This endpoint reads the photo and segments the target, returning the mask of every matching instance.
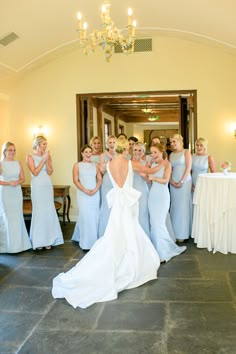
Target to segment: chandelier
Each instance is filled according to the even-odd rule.
[[[89,34],[87,34],[87,30],[88,26],[86,21],[82,23],[82,15],[80,12],[77,14],[78,22],[78,29],[80,46],[82,47],[86,55],[95,51],[95,47],[99,46],[103,49],[105,56],[106,61],[109,62],[112,55],[114,51],[114,46],[119,46],[124,54],[129,54],[134,51],[135,33],[136,21],[132,19],[132,10],[130,7],[128,10],[128,16],[127,35],[122,35],[119,29],[115,26],[113,21],[110,16],[110,0],[104,0],[101,10],[101,18],[102,22],[100,30],[95,30]]]

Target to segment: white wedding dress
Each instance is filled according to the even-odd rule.
[[[113,186],[107,195],[108,206],[111,208],[111,212],[104,236],[97,240],[93,247],[83,258],[78,264],[66,273],[59,274],[53,281],[53,285],[52,294],[54,298],[65,298],[74,308],[78,307],[85,308],[95,303],[116,299],[120,291],[137,287],[144,283],[157,278],[157,271],[160,265],[160,260],[158,255],[150,240],[141,227],[138,221],[138,200],[141,194],[132,187],[133,183],[133,173],[131,161],[129,161],[129,168],[125,183],[122,188],[118,186],[111,175],[108,162],[107,170]]]

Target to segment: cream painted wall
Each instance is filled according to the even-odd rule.
[[[9,96],[0,93],[0,145],[6,141],[10,140],[11,138],[9,135]]]
[[[77,158],[76,143],[76,93],[136,91],[197,89],[198,97],[198,135],[207,138],[209,142],[209,152],[215,156],[218,169],[221,161],[228,158],[232,163],[234,172],[236,169],[236,142],[233,135],[233,130],[236,126],[236,62],[235,57],[220,48],[183,39],[179,39],[165,36],[153,39],[153,53],[138,53],[128,56],[117,54],[112,57],[111,63],[107,64],[99,50],[93,55],[87,57],[78,49],[27,73],[24,78],[17,82],[10,93],[9,110],[9,135],[15,141],[18,151],[18,156],[23,162],[27,153],[31,151],[33,126],[43,124],[48,128],[48,140],[53,159],[54,166],[53,183],[58,184],[71,184],[72,206],[71,215],[75,217],[76,213],[76,207],[75,188],[73,187],[71,173],[72,167]],[[28,171],[27,181],[31,180]]]

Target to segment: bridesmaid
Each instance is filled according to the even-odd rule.
[[[149,179],[152,181],[152,185],[150,191],[148,203],[149,212],[150,216],[151,232],[151,240],[162,262],[171,260],[169,259],[180,254],[186,250],[186,246],[178,247],[174,242],[169,233],[166,225],[166,221],[169,208],[170,204],[170,197],[168,185],[171,173],[171,166],[169,162],[166,158],[166,153],[164,147],[160,143],[155,145],[151,146],[150,150],[153,162],[151,168],[158,166],[159,168],[157,172],[153,174],[149,175]]]
[[[100,155],[100,168],[102,173],[104,174],[106,171],[106,165],[108,161],[112,160],[115,156],[115,144],[117,139],[114,135],[110,135],[107,139],[106,144],[106,148],[105,152]]]
[[[23,217],[23,199],[21,185],[24,181],[24,172],[21,163],[15,159],[16,150],[14,144],[10,142],[5,142],[2,147],[2,155],[0,163],[0,253],[18,253],[32,248]]]
[[[136,143],[138,142],[138,138],[134,136],[130,136],[128,139],[129,147],[129,151],[127,155],[126,156],[126,157],[128,160],[132,159],[133,155],[133,148],[135,144]]]
[[[148,236],[150,239],[150,224],[148,208],[149,187],[148,186],[147,181],[150,183],[148,179],[146,174],[139,172],[135,172],[134,174],[133,183],[133,187],[137,190],[141,192],[141,195],[139,199],[139,222],[145,232]],[[145,145],[140,142],[136,142],[133,146],[133,156],[132,160],[138,161],[141,165],[150,167],[149,166],[149,165],[144,159],[143,161],[143,156],[145,156]]]
[[[100,164],[100,160],[102,152],[102,145],[100,137],[96,136],[95,136],[90,139],[90,144],[89,144],[92,149],[91,162],[95,162],[99,164]]]
[[[151,146],[156,145],[154,144],[159,144],[160,142],[160,140],[158,136],[155,136],[151,138],[151,141],[149,145],[149,153],[148,155],[144,155],[143,158],[143,160],[147,161],[151,166],[152,161],[151,159],[150,150]]]
[[[216,166],[214,158],[207,153],[208,143],[206,139],[202,138],[198,138],[195,143],[195,153],[192,158],[192,191],[194,191],[196,184],[197,178],[200,173],[208,173],[208,169],[211,173],[216,172]]]
[[[40,250],[44,247],[48,250],[53,246],[59,245],[64,243],[63,237],[59,222],[58,216],[55,209],[54,200],[54,194],[53,187],[50,176],[52,175],[53,171],[52,161],[50,153],[47,149],[47,139],[43,136],[37,136],[34,141],[33,146],[33,154],[29,154],[27,157],[27,164],[31,174],[31,197],[33,209],[32,212],[32,217],[30,231],[30,237],[32,242],[33,248]]]
[[[180,134],[176,134],[170,137],[170,142],[172,150],[169,159],[172,167],[172,171],[170,181],[170,192],[171,200],[170,215],[174,232],[176,237],[177,241],[182,242],[190,237],[191,231],[192,209],[191,184],[192,185],[191,177],[190,170],[191,172],[192,159],[191,154],[189,150],[183,148],[183,139]]]
[[[100,192],[101,190],[101,205],[99,214],[99,218],[98,237],[102,237],[104,234],[106,228],[110,213],[111,210],[108,207],[106,196],[108,192],[112,189],[112,184],[108,174],[107,174],[106,170],[107,162],[111,160],[115,157],[115,144],[117,139],[114,135],[110,135],[107,140],[106,144],[107,146],[107,150],[102,154],[100,159],[101,163],[100,165],[100,169],[103,175],[101,187]]]
[[[99,189],[102,181],[102,177],[98,163],[91,162],[92,150],[92,146],[86,145],[81,148],[82,161],[74,164],[73,171],[73,181],[77,189],[77,203],[79,212],[74,232],[72,238],[73,241],[79,242],[80,247],[84,250],[89,250],[98,238],[98,230],[99,208],[100,198]]]

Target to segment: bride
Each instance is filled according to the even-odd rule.
[[[144,283],[157,278],[157,271],[160,265],[160,260],[158,255],[150,240],[141,227],[138,221],[138,200],[141,193],[133,188],[133,170],[148,173],[155,173],[159,167],[151,169],[143,166],[135,161],[126,160],[129,146],[128,141],[122,137],[117,140],[115,148],[116,153],[116,157],[107,164],[107,171],[113,187],[107,194],[107,199],[108,205],[111,209],[110,217],[103,237],[97,240],[92,248],[77,265],[67,272],[59,274],[53,281],[52,294],[54,298],[65,298],[74,308],[78,307],[85,308],[95,303],[112,300],[117,298],[120,291],[137,287]]]

